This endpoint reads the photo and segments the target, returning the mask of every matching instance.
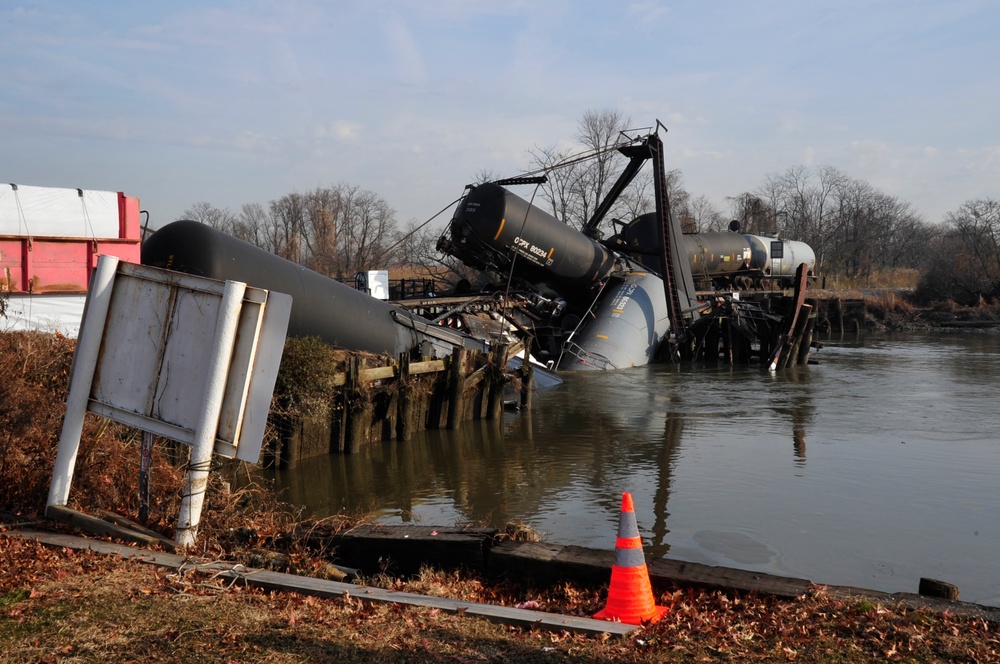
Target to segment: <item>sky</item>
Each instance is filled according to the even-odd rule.
[[[574,147],[580,120],[587,111],[618,110],[637,128],[663,122],[666,169],[679,169],[690,196],[706,196],[725,216],[730,206],[726,199],[761,186],[766,178],[797,166],[832,166],[910,204],[926,221],[937,223],[968,200],[1000,197],[1000,7],[996,0],[770,0],[767,4],[718,0],[627,1],[511,0],[293,0],[130,2],[62,0],[0,1],[0,182],[117,191],[140,198],[154,229],[180,217],[197,202],[230,209],[342,183],[373,191],[395,208],[397,222],[426,221],[453,202],[480,172],[509,177],[531,169],[530,149]]]

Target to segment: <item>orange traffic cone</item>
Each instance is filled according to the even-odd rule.
[[[609,592],[605,608],[594,615],[596,619],[612,620],[630,624],[638,624],[657,621],[668,611],[667,607],[656,606],[652,591],[635,517],[631,494],[625,491],[622,498],[621,512],[616,545],[616,554],[612,569]]]

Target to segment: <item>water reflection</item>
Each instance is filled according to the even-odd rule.
[[[812,421],[815,410],[811,380],[812,375],[809,369],[796,366],[787,371],[772,375],[772,380],[776,383],[785,385],[788,389],[779,391],[777,398],[771,403],[771,409],[782,420],[786,420],[790,422],[793,453],[796,466],[804,469],[806,462],[806,433]]]
[[[1000,336],[907,336],[827,342],[816,366],[796,367],[772,375],[757,368],[716,368],[680,371],[667,366],[566,376],[566,384],[537,395],[531,412],[507,415],[501,422],[472,422],[455,431],[425,431],[408,442],[375,445],[348,456],[322,457],[273,474],[289,500],[320,516],[343,511],[370,513],[384,522],[503,524],[522,519],[556,542],[613,549],[622,491],[632,492],[647,554],[805,577],[821,582],[914,592],[919,576],[933,576],[960,585],[964,599],[1000,602],[1000,581],[995,574],[995,552],[1000,546],[1000,531],[994,523],[1000,500],[993,475],[1000,462],[994,394],[1000,375]]]
[[[671,394],[665,416],[662,445],[658,457],[659,464],[656,488],[653,497],[653,505],[654,521],[652,529],[652,542],[649,550],[653,557],[665,557],[671,548],[666,538],[670,531],[667,525],[669,514],[668,506],[672,475],[680,449],[684,426],[684,420],[681,407],[681,401],[676,394]]]

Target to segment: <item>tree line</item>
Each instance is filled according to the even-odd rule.
[[[379,194],[344,183],[328,187],[319,187],[303,193],[289,193],[264,205],[257,203],[244,204],[237,213],[205,202],[196,203],[182,213],[186,218],[208,224],[233,236],[317,272],[336,279],[350,279],[357,271],[405,266],[429,265],[434,262],[429,249],[434,244],[435,232],[416,228],[415,221],[400,230],[395,211]]]
[[[757,188],[726,198],[729,209],[721,212],[705,197],[687,193],[680,170],[667,172],[667,189],[673,214],[686,232],[725,231],[733,220],[740,222],[741,232],[799,240],[812,246],[816,254],[818,275],[842,277],[853,284],[875,285],[889,273],[909,270],[921,276],[917,293],[926,299],[950,299],[973,302],[1000,299],[1000,202],[992,199],[969,200],[940,224],[929,223],[908,203],[831,166],[794,166],[779,174],[768,174]],[[186,217],[209,224],[232,235],[327,276],[344,279],[361,270],[407,266],[433,275],[446,266],[458,277],[469,278],[468,272],[434,250],[439,231],[410,221],[400,229],[394,209],[380,196],[347,183],[286,195],[267,204],[245,203],[237,213],[201,202],[184,211]],[[535,148],[528,151],[534,172],[547,175],[533,201],[561,221],[579,228],[590,218],[628,161],[616,149],[635,135],[630,118],[615,110],[587,111],[579,122],[575,148]],[[645,168],[620,197],[608,217],[628,221],[655,208],[651,168]],[[482,172],[475,177],[478,182],[497,179],[492,173]]]

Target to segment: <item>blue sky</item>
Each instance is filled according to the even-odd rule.
[[[726,215],[726,198],[758,187],[766,176],[799,165],[830,165],[912,204],[927,221],[937,222],[968,199],[1000,196],[1000,6],[995,0],[775,0],[765,3],[700,0],[624,2],[409,0],[366,2],[308,0],[108,2],[3,0],[0,14],[0,182],[121,191],[140,198],[155,228],[172,220],[197,201],[230,208],[343,182],[374,191],[396,209],[399,222],[427,219],[460,195],[464,185],[485,170],[505,177],[529,169],[529,148],[571,145],[584,112],[611,108],[630,116],[636,127],[664,122],[667,169],[680,168],[689,193],[706,196]]]

